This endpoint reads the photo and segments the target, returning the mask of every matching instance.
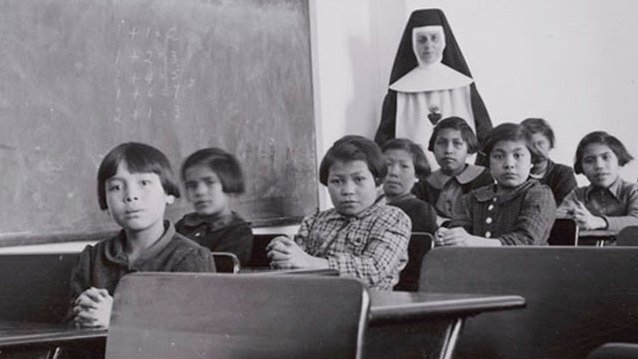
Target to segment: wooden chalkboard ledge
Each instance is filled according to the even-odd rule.
[[[84,241],[99,241],[113,236],[119,231],[115,230],[107,230],[103,231],[88,233],[83,233],[77,232],[73,233],[65,232],[50,233],[46,234],[22,233],[16,233],[0,234],[0,247],[9,247],[33,245],[49,244]]]
[[[94,242],[109,238],[117,234],[119,230],[105,230],[91,233],[81,232],[57,232],[44,234],[30,233],[12,233],[0,234],[0,248],[5,247],[10,247],[34,245],[63,243],[70,242]],[[299,216],[297,217],[286,217],[270,219],[255,219],[251,220],[251,227],[256,228],[273,227],[293,225],[299,225],[303,217]]]
[[[297,216],[295,217],[287,217],[264,219],[251,219],[250,222],[252,228],[275,227],[293,225],[298,225],[302,222],[303,216]]]

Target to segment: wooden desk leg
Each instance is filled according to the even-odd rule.
[[[457,341],[460,336],[464,321],[464,318],[458,318],[454,324],[449,327],[446,341],[443,345],[443,348],[441,354],[441,359],[451,359],[453,356],[454,350],[456,346]]]

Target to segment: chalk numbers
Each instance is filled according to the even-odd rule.
[[[174,121],[179,121],[181,115],[180,90],[183,72],[179,54],[180,38],[180,32],[178,26],[158,27],[132,23],[127,19],[122,19],[119,24],[120,28],[118,32],[120,43],[114,58],[114,63],[117,69],[114,93],[115,105],[113,116],[114,122],[121,124],[128,121],[150,120],[152,116],[165,116]],[[194,80],[188,78],[185,83],[189,88]]]

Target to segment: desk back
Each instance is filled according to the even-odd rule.
[[[608,342],[638,342],[638,291],[633,289],[638,287],[638,248],[535,247],[479,248],[458,248],[435,248],[426,255],[423,262],[420,285],[420,291],[522,295],[525,299],[527,308],[514,311],[487,313],[468,319],[457,348],[456,358],[583,358],[598,346]]]
[[[361,283],[353,279],[310,276],[265,276],[217,274],[137,273],[123,277],[116,291],[107,342],[106,357],[111,359],[120,358],[201,358],[206,357],[227,358],[360,358],[364,330],[367,322],[369,300],[367,292]]]
[[[0,319],[8,320],[58,323],[64,319],[70,300],[69,283],[71,271],[78,257],[79,253],[68,253],[62,254],[57,253],[53,254],[0,254]]]
[[[578,246],[578,235],[579,231],[577,222],[573,219],[569,218],[556,218],[549,235],[548,242],[549,245],[567,246]]]
[[[616,238],[616,242],[617,246],[638,246],[638,226],[630,226],[623,229],[617,234]]]
[[[267,257],[267,252],[266,248],[272,239],[279,236],[283,236],[286,234],[253,234],[253,244],[252,248],[251,257],[246,267],[269,267],[269,261]]]
[[[239,273],[241,266],[240,262],[238,258],[234,253],[226,252],[211,252],[216,269],[216,272],[223,273]]]
[[[413,232],[411,235],[408,250],[408,262],[403,270],[401,271],[399,281],[393,289],[396,291],[418,291],[420,269],[424,255],[431,249],[434,240],[432,234],[425,232]]]

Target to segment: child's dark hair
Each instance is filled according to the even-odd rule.
[[[180,196],[179,188],[167,157],[159,150],[147,144],[133,142],[129,142],[118,145],[114,148],[103,158],[98,171],[98,197],[99,205],[102,210],[106,210],[107,208],[105,185],[108,180],[116,174],[119,165],[124,163],[130,173],[154,173],[158,175],[161,181],[162,186],[166,194],[179,198]]]
[[[352,135],[347,135],[336,141],[333,145],[327,152],[321,162],[319,172],[320,183],[326,186],[328,185],[328,178],[331,166],[337,161],[348,162],[358,160],[364,161],[375,180],[375,184],[378,186],[383,183],[387,173],[387,166],[380,149],[375,142],[362,136]]]
[[[489,158],[494,146],[501,141],[523,141],[531,154],[531,162],[536,163],[543,158],[542,156],[531,142],[531,134],[527,129],[527,128],[519,124],[511,123],[502,123],[494,128],[490,133],[484,145],[482,152]]]
[[[458,130],[461,134],[461,136],[467,145],[468,154],[476,153],[479,149],[479,144],[476,136],[472,129],[465,120],[459,117],[452,116],[441,120],[436,125],[430,138],[428,148],[429,151],[433,152],[437,138],[441,131],[445,129],[449,129]]]
[[[426,156],[421,147],[412,141],[406,138],[396,138],[388,141],[382,146],[382,152],[384,153],[389,150],[403,150],[411,155],[415,170],[416,177],[422,182],[432,172]]]
[[[611,135],[604,131],[595,131],[588,134],[582,138],[577,147],[574,163],[574,170],[577,175],[583,173],[582,163],[585,149],[589,144],[600,144],[608,146],[614,153],[618,159],[619,166],[623,166],[632,160],[633,160],[633,156],[628,152],[624,145],[619,139],[612,135]]]
[[[182,180],[185,180],[185,174],[188,169],[194,166],[201,165],[207,166],[216,173],[219,178],[224,193],[243,193],[245,189],[243,174],[240,164],[235,156],[219,148],[212,147],[199,150],[187,157],[182,166],[181,171]]]
[[[521,122],[521,125],[525,127],[530,134],[540,133],[548,139],[550,143],[550,148],[554,148],[555,144],[555,136],[553,130],[547,121],[541,118],[527,118]]]

